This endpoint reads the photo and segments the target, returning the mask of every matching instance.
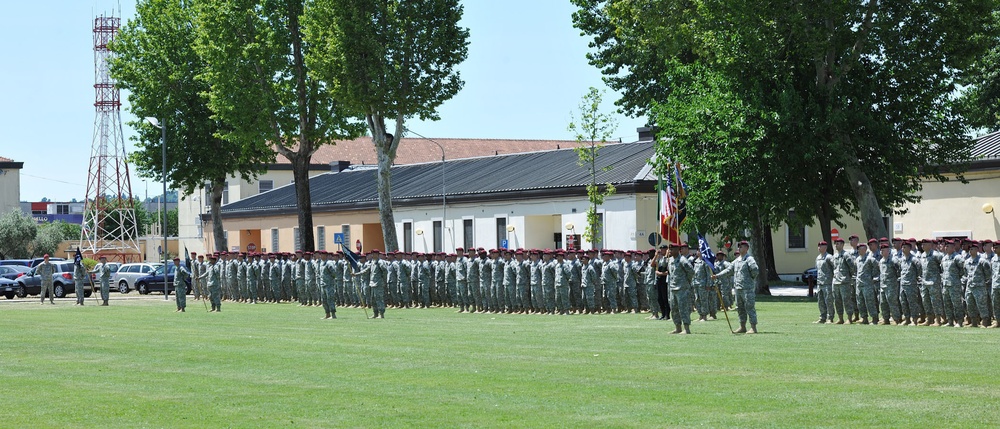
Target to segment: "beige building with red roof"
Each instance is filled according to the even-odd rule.
[[[0,213],[5,213],[13,209],[20,210],[20,171],[23,167],[23,162],[16,162],[12,159],[0,156]]]
[[[396,165],[436,162],[442,160],[442,149],[446,160],[458,159],[569,148],[577,145],[577,141],[567,140],[490,139],[422,138],[403,138],[397,150]],[[377,164],[375,149],[370,137],[365,136],[352,140],[337,141],[335,145],[325,145],[319,148],[311,160],[310,177],[331,171],[339,171],[351,166]],[[210,194],[203,188],[199,188],[191,195],[181,197],[178,204],[178,215],[180,248],[200,253],[206,252],[211,231],[206,229],[202,214],[209,214]],[[255,181],[245,181],[238,177],[230,177],[225,186],[222,204],[229,204],[260,193],[293,184],[290,160],[278,154],[275,163],[269,165],[268,170]],[[228,240],[240,243],[253,243],[258,250],[263,248],[259,231],[241,231],[240,240]]]

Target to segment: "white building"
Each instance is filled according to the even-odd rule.
[[[0,157],[0,213],[5,213],[15,209],[20,209],[20,170],[23,169],[23,162],[15,162],[8,158]]]

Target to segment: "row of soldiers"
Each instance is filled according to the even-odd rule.
[[[994,243],[990,240],[922,240],[894,238],[891,242],[886,238],[861,243],[857,236],[849,237],[853,250],[844,250],[844,239],[834,240],[835,249],[832,255],[827,253],[828,242],[819,241],[816,262],[820,318],[815,323],[845,323],[844,312],[848,315],[847,324],[854,322],[898,325],[1000,327],[1000,256],[994,252]],[[838,318],[834,322],[834,310]]]
[[[215,312],[221,310],[221,301],[248,302],[297,302],[303,306],[323,305],[327,318],[336,318],[336,306],[372,307],[376,317],[384,317],[385,306],[399,308],[443,306],[456,308],[458,312],[561,314],[585,313],[652,312],[651,318],[668,318],[669,310],[660,311],[653,251],[596,251],[469,249],[458,248],[453,254],[393,252],[384,254],[375,249],[367,255],[358,255],[357,267],[352,267],[349,257],[342,252],[306,252],[261,254],[217,253],[206,257],[192,254],[192,291],[195,299],[210,298]],[[711,280],[711,270],[701,277],[701,285],[705,287],[704,299],[696,301],[701,319],[714,318],[719,304],[714,287],[719,285],[725,305],[733,305],[732,280]],[[724,261],[715,272],[726,268]],[[701,259],[691,254],[692,261]]]

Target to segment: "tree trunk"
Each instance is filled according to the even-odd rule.
[[[223,194],[225,183],[225,177],[211,182],[211,191],[210,212],[212,220],[213,230],[212,232],[215,245],[215,251],[222,252],[228,250],[228,244],[226,239],[225,232],[221,215],[221,209]]]
[[[866,173],[862,171],[856,160],[845,165],[844,168],[851,187],[854,192],[860,212],[860,217],[868,239],[884,237],[888,237],[887,231],[883,219],[883,214],[880,208],[877,197]]]
[[[389,136],[385,129],[385,118],[379,115],[371,114],[366,117],[376,150],[377,160],[377,188],[380,222],[383,234],[385,251],[395,251],[399,250],[391,199],[391,168],[395,158],[397,149],[404,130],[404,118],[398,115],[395,119],[395,135]],[[446,223],[442,219],[442,229]]]
[[[822,240],[832,244],[832,216],[833,218],[832,208],[829,203],[825,198],[820,204],[820,206],[817,212],[817,216],[819,224],[821,230]],[[827,253],[832,254],[833,246],[828,244]]]
[[[315,250],[310,188],[309,177],[309,168],[310,156],[304,156],[300,153],[292,158],[294,184],[296,193],[296,200],[298,211],[298,217],[300,248],[295,250],[302,250],[305,252],[311,252]]]
[[[756,292],[763,295],[770,295],[768,283],[770,275],[774,270],[773,253],[771,236],[771,230],[758,216],[753,225],[751,232],[751,247],[759,268]]]

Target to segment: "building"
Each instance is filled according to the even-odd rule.
[[[45,201],[41,202],[24,202],[20,203],[20,207],[23,212],[31,215],[34,220],[39,224],[61,221],[67,223],[81,225],[83,221],[83,215],[85,206],[85,202],[54,202]]]
[[[450,160],[473,157],[555,149],[577,145],[575,141],[555,140],[469,139],[439,139],[403,138],[397,152],[396,165],[420,163],[441,162],[442,156]],[[181,197],[178,204],[178,217],[181,246],[200,253],[213,248],[211,227],[206,225],[210,208],[210,194],[204,187],[195,190],[191,195]],[[333,171],[340,171],[352,166],[372,166],[377,164],[375,149],[369,137],[362,137],[352,140],[339,141],[334,145],[322,145],[312,157],[309,175],[314,176]],[[275,163],[269,165],[267,171],[254,181],[246,181],[238,177],[230,177],[223,190],[223,206],[270,190],[292,184],[293,178],[290,162],[284,156],[278,156]],[[244,235],[239,241],[245,246],[248,238]],[[237,243],[231,242],[229,248],[240,247]],[[230,228],[226,226],[227,241],[233,241],[228,238]],[[249,237],[257,240],[255,245],[261,245],[258,237]]]
[[[0,156],[0,213],[5,213],[19,208],[20,196],[20,170],[23,169],[23,162],[16,162],[8,158]]]
[[[578,155],[571,148],[551,150],[395,166],[392,172],[394,216],[401,249],[415,252],[450,251],[457,247],[512,248],[591,248],[595,245],[582,239],[588,205],[586,185],[591,181],[587,169],[578,165]],[[613,183],[618,189],[597,211],[604,220],[599,247],[626,249],[649,249],[648,235],[658,230],[658,208],[655,189],[656,179],[648,162],[654,151],[652,140],[609,145],[601,149],[598,159],[598,183]],[[336,250],[338,242],[364,249],[383,248],[383,236],[379,221],[374,168],[356,166],[339,172],[329,172],[310,178],[317,249]],[[222,214],[230,246],[245,252],[251,242],[260,251],[293,251],[299,247],[294,187],[289,185],[224,206]]]

